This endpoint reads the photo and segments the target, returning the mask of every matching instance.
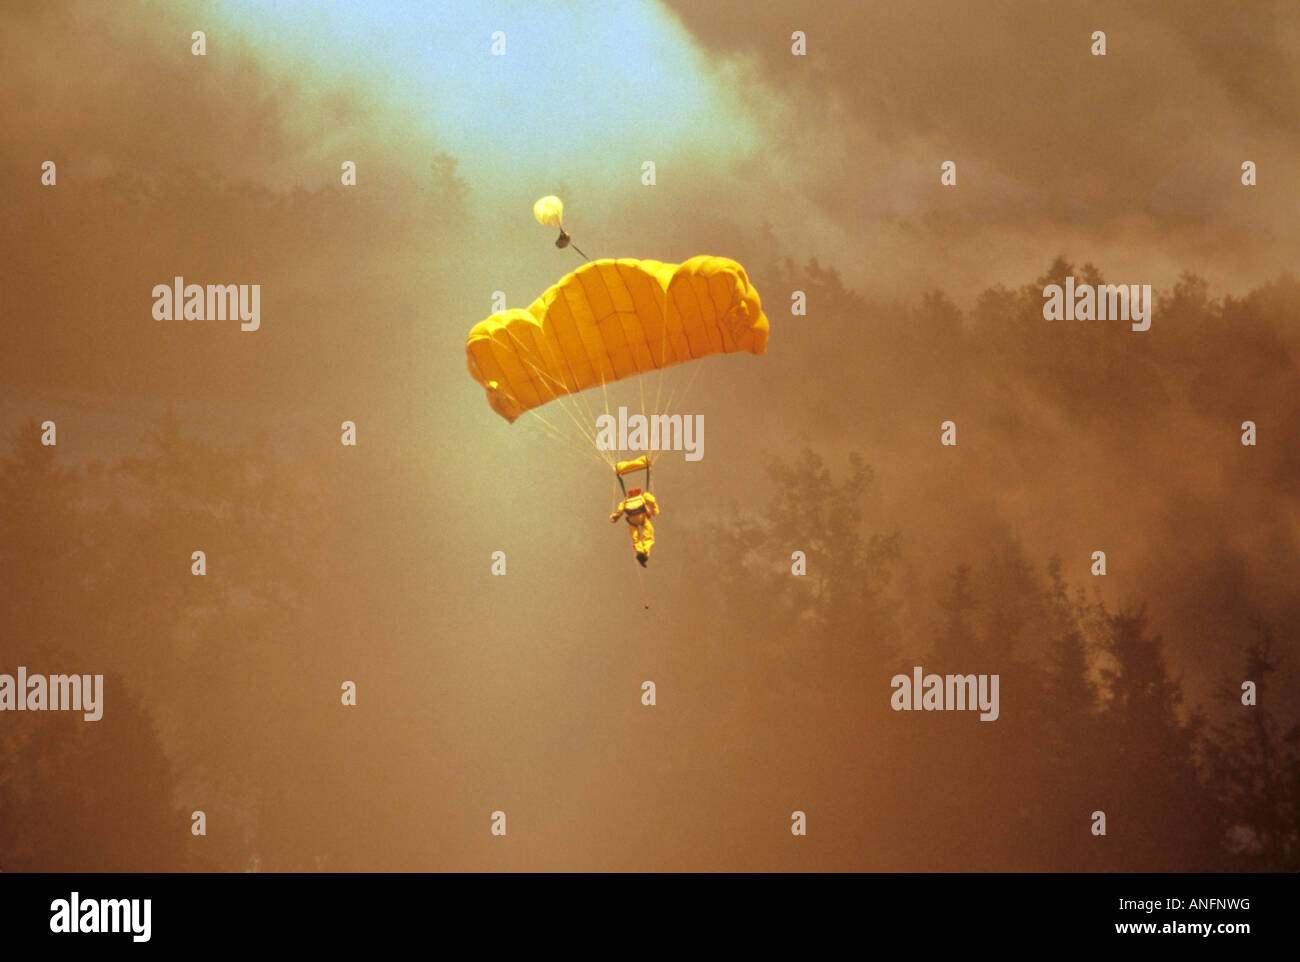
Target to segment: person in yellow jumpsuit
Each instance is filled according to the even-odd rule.
[[[615,524],[624,514],[628,523],[632,544],[636,553],[637,561],[645,568],[654,543],[654,530],[650,518],[659,514],[660,509],[654,496],[647,492],[643,493],[640,488],[634,487],[628,490],[627,495],[619,504],[616,511],[611,514],[610,521]]]

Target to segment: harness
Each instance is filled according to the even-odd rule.
[[[625,497],[623,504],[623,511],[629,523],[639,527],[648,518],[648,511],[644,493],[632,498],[627,498],[627,490],[621,473],[616,470],[616,477]],[[648,460],[644,468],[646,475],[646,486],[649,487],[650,475],[650,468]]]

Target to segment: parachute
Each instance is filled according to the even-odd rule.
[[[563,202],[559,198],[553,195],[547,195],[534,203],[534,217],[541,224],[547,226],[553,226],[562,231]]]
[[[744,352],[764,354],[770,329],[758,296],[741,265],[724,257],[696,256],[681,264],[631,259],[592,260],[561,279],[526,309],[509,309],[474,325],[465,343],[469,373],[484,387],[491,409],[512,423],[523,413],[558,398],[634,376],[718,354]]]
[[[569,442],[613,471],[618,490],[611,522],[626,514],[638,563],[645,568],[655,536],[650,516],[659,513],[651,487],[651,472],[664,450],[684,450],[689,461],[703,457],[703,415],[670,414],[679,389],[673,387],[663,410],[659,404],[666,369],[691,373],[683,398],[708,356],[744,352],[765,354],[770,329],[758,296],[741,264],[721,256],[696,256],[680,264],[634,259],[591,259],[576,246],[563,224],[563,202],[550,194],[534,203],[533,215],[540,224],[557,229],[556,248],[570,248],[587,263],[560,279],[526,309],[513,308],[488,317],[471,328],[465,345],[468,372],[484,388],[490,408],[511,424],[526,412],[558,440]],[[615,440],[609,395],[627,390],[616,382],[628,380],[640,391],[641,414],[626,418],[626,406],[619,405]],[[587,444],[563,433],[538,409],[554,401]],[[645,497],[635,485],[632,514],[625,477],[645,472]],[[596,416],[584,391],[600,387],[605,414]],[[652,371],[658,382],[652,407],[647,408],[644,387]],[[626,451],[647,452],[624,461],[615,455]],[[650,608],[641,580],[643,607]]]

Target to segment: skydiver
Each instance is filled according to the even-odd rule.
[[[642,492],[641,488],[633,487],[628,490],[627,495],[619,504],[617,510],[610,515],[610,523],[616,523],[622,515],[626,515],[632,543],[638,562],[645,568],[654,543],[654,530],[650,518],[658,515],[660,510],[656,500],[652,494]]]

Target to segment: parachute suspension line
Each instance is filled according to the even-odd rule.
[[[590,436],[586,436],[587,443],[582,443],[575,439],[571,433],[561,430],[549,421],[535,409],[529,409],[526,413],[530,414],[540,423],[547,428],[552,437],[563,441],[568,445],[582,454],[584,458],[589,457],[593,458],[603,466],[608,466],[607,460],[595,449]],[[559,407],[577,427],[579,431],[584,434],[581,421],[577,418],[572,410],[558,398]]]
[[[605,379],[604,379],[602,371],[601,376],[601,381],[602,395],[604,407],[604,411],[606,418],[610,415],[608,398]]]
[[[537,374],[558,386],[564,393],[555,392],[555,399],[561,408],[591,445],[599,451],[593,431],[589,431],[566,403],[565,398],[574,396],[568,390],[567,386],[533,363],[526,355],[527,347],[507,326],[506,330],[509,335],[523,350],[518,356]],[[599,457],[602,463],[611,463],[607,458]]]
[[[526,412],[535,418],[551,438],[562,442],[581,454],[584,458],[593,457],[604,466],[604,461],[595,455],[591,448],[584,444],[579,443],[572,435],[559,429],[534,410]]]
[[[652,412],[647,412],[645,405],[644,377],[638,377],[637,380],[640,399],[640,408],[643,416]],[[662,368],[659,373],[662,377]]]
[[[558,399],[563,404],[571,404],[571,408],[580,419],[585,419],[582,423],[594,425],[595,421],[588,399],[584,395],[582,391],[576,391]],[[591,443],[595,448],[595,437],[594,428],[584,432]]]
[[[603,451],[598,444],[594,425],[598,422],[588,403],[587,399],[579,392],[575,395],[570,395],[569,398],[577,397],[582,406],[582,412],[577,412],[576,404],[572,407],[571,419],[578,423],[588,444],[587,452],[605,467],[612,468],[615,462],[613,453]],[[566,406],[566,399],[560,399],[562,407]],[[583,426],[588,424],[593,425],[589,429]]]
[[[658,372],[656,380],[655,414],[658,412],[663,383],[665,369],[668,365],[666,356],[667,328],[666,315],[667,289],[664,289],[661,304],[661,345]]]
[[[640,405],[642,416],[647,418],[647,423],[649,423],[649,419],[647,415],[654,412],[647,412],[645,404],[644,381],[643,377],[637,378],[640,397]],[[645,454],[647,466],[646,475],[646,490],[650,492],[651,488],[649,482],[649,465],[652,459],[649,450]],[[662,368],[658,373],[662,378]]]
[[[604,414],[608,424],[611,417],[606,383],[602,371],[601,378],[602,397],[604,408]],[[617,461],[617,451],[613,452],[608,452],[608,463],[615,465]]]
[[[575,397],[581,403],[588,422],[593,425],[592,431],[587,435],[600,460],[609,467],[613,467],[616,460],[614,453],[602,451],[597,442],[594,426],[598,420],[583,391],[573,393],[569,397]],[[601,371],[600,373],[602,393],[605,392],[605,380]],[[605,412],[608,416],[608,401],[606,396],[604,404]]]
[[[576,453],[581,447],[569,436],[561,432],[548,428],[544,431],[549,437],[555,441],[564,443],[566,447],[570,447]],[[583,458],[590,456],[590,452],[583,450]]]
[[[521,358],[539,374],[551,381],[564,392],[556,391],[555,400],[579,429],[590,445],[589,452],[594,451],[597,458],[602,464],[612,468],[615,462],[613,455],[601,451],[596,439],[595,427],[596,418],[583,390],[571,391],[560,381],[535,365],[525,356]],[[588,424],[594,425],[589,429],[584,427],[577,409],[579,403]],[[601,382],[603,391],[605,382],[601,371]],[[606,401],[606,413],[608,413],[608,406]]]
[[[697,360],[693,366],[694,370],[690,378],[687,382],[684,390],[682,390],[680,403],[684,406],[686,398],[700,370],[708,359],[707,357]],[[677,390],[680,386],[680,381],[670,395],[666,407],[666,413],[672,414],[673,406],[673,401],[677,394]]]
[[[589,454],[593,454],[595,447],[595,437],[585,426],[583,422],[563,396],[557,396],[555,400],[559,407],[575,426],[581,436],[585,438],[589,445],[583,449]],[[597,459],[605,464],[605,459],[596,454]]]
[[[660,352],[657,359],[651,354],[652,362],[656,362],[657,371],[655,377],[656,385],[654,409],[648,411],[646,407],[645,392],[645,376],[637,378],[641,413],[649,424],[651,416],[659,413],[659,403],[662,392],[665,368],[668,367],[666,353],[667,335],[666,312],[667,291],[665,290],[660,301],[660,315],[661,337]],[[651,453],[647,450],[646,490],[651,491],[649,466],[652,459]]]
[[[600,377],[604,415],[607,420],[610,416],[608,398],[605,379],[601,370]],[[616,452],[609,452],[605,462],[610,466],[614,468],[616,461]],[[595,423],[595,418],[592,422]],[[599,452],[598,444],[597,448]]]
[[[590,447],[578,442],[569,434],[557,428],[534,410],[530,410],[527,413],[533,416],[553,439],[563,442],[585,457],[593,457],[604,466],[604,460],[597,457]]]
[[[590,262],[591,259],[584,253],[574,244],[570,242],[569,246],[582,257],[585,261]]]

